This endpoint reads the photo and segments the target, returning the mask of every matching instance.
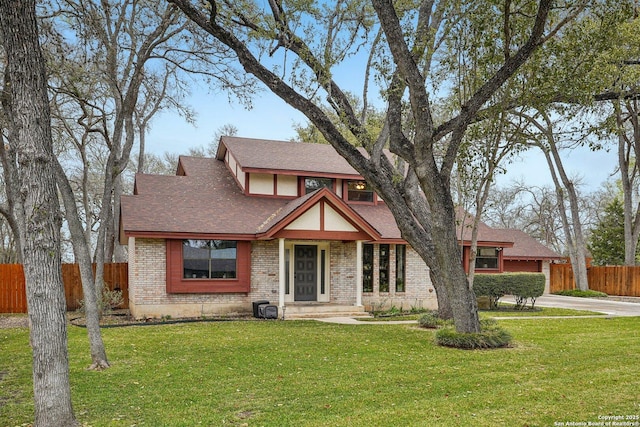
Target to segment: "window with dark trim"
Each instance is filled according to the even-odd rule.
[[[494,247],[479,247],[478,250],[475,263],[475,269],[498,269],[498,249]]]
[[[183,279],[235,279],[237,276],[237,242],[225,240],[183,240]]]
[[[379,244],[379,292],[389,292],[389,250],[390,244]]]
[[[363,258],[362,263],[363,273],[362,278],[363,292],[373,292],[373,251],[374,249],[372,244],[363,244]]]
[[[354,181],[347,181],[347,200],[357,202],[373,202],[374,200],[373,194],[374,194],[373,188],[365,181],[361,180]]]
[[[396,292],[405,292],[406,268],[406,245],[398,244],[396,247]]]
[[[251,253],[251,242],[247,241],[209,240],[188,240],[168,239],[166,257],[166,293],[246,293],[250,291]]]
[[[318,189],[326,187],[333,191],[334,191],[334,179],[330,178],[306,177],[304,180],[305,190],[305,194],[308,194]]]

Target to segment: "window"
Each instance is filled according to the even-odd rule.
[[[398,244],[396,247],[396,292],[405,292],[406,265],[406,245],[402,245]]]
[[[285,249],[285,294],[289,295],[290,293],[290,249]]]
[[[318,189],[326,187],[333,191],[334,187],[334,180],[331,178],[322,178],[307,177],[305,180],[305,194],[308,194]]]
[[[247,241],[166,239],[166,290],[168,294],[229,293],[246,293],[250,291],[251,256],[251,242]]]
[[[389,292],[389,244],[379,244],[379,292]]]
[[[237,275],[237,241],[215,240],[183,240],[183,278],[188,279],[235,279]]]
[[[498,269],[498,249],[489,247],[480,247],[477,254],[475,264],[475,268],[480,269]]]
[[[373,188],[365,181],[360,180],[356,181],[348,181],[347,183],[348,201],[365,202],[373,202]]]
[[[363,292],[373,292],[373,244],[363,244],[363,258],[362,262],[363,274]]]
[[[326,294],[326,250],[321,250],[321,255],[320,259],[321,261],[320,278],[321,278],[320,282],[321,288],[319,293],[323,295]]]

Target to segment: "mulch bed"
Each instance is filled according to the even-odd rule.
[[[169,324],[236,320],[247,320],[254,318],[244,315],[220,317],[192,318],[182,318],[178,319],[166,318],[143,319],[139,320],[134,319],[130,314],[128,310],[117,310],[110,313],[103,315],[100,323],[102,328],[106,328],[128,326],[135,326]],[[0,315],[0,329],[19,328],[28,328],[28,316],[25,314],[14,314]],[[86,327],[86,320],[82,313],[74,312],[68,312],[67,316],[69,320],[69,324],[78,327]]]

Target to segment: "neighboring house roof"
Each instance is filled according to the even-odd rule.
[[[545,246],[537,240],[521,230],[513,229],[494,229],[495,233],[502,234],[503,239],[508,239],[514,242],[513,247],[505,247],[503,251],[503,258],[510,260],[545,260],[562,259],[563,257],[559,254]]]
[[[485,222],[480,221],[478,224],[478,246],[482,246],[486,243],[490,243],[505,248],[513,246],[514,241],[511,237],[501,231],[488,226]],[[458,207],[456,212],[457,226],[457,235],[459,240],[463,241],[465,245],[471,245],[474,216],[467,212],[463,208]]]

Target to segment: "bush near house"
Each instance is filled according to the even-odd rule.
[[[513,295],[516,300],[516,308],[521,309],[525,308],[528,299],[531,299],[531,308],[534,308],[535,300],[544,293],[545,283],[545,276],[541,273],[504,273],[500,274],[478,274],[474,276],[474,281],[473,285],[476,296],[485,296],[490,298],[490,309],[497,309],[499,300],[505,295]]]

